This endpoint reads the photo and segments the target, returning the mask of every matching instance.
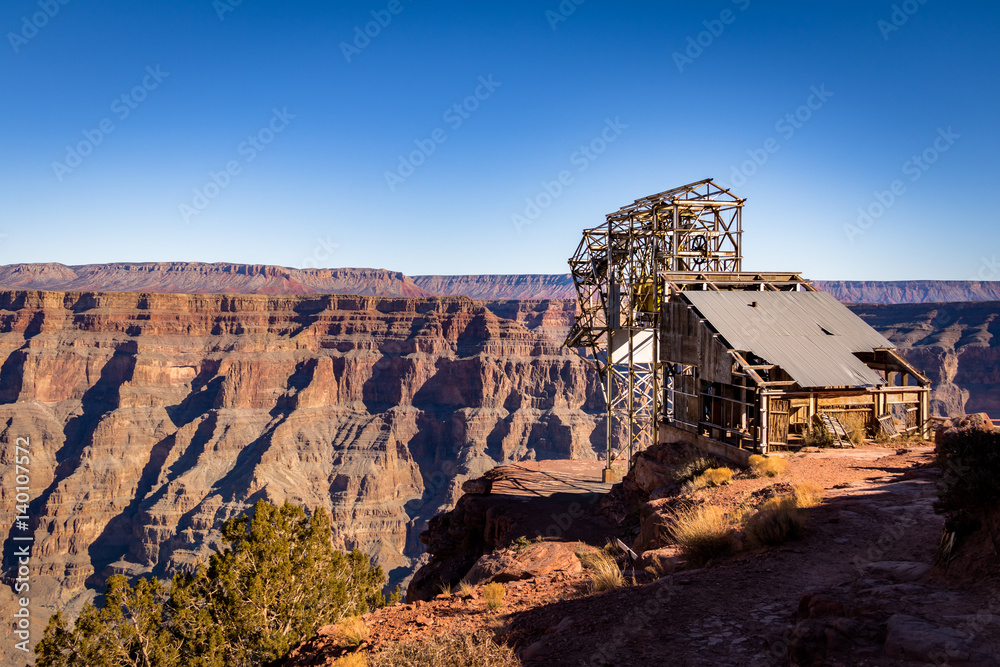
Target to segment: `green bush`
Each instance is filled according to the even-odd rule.
[[[106,667],[126,665],[137,667],[224,667],[230,665],[261,666],[287,655],[291,648],[314,635],[320,627],[385,604],[381,589],[386,580],[380,568],[371,566],[366,555],[356,550],[346,554],[332,548],[330,517],[320,508],[309,518],[303,508],[286,504],[279,508],[261,500],[255,505],[253,519],[244,515],[226,522],[221,531],[226,546],[193,573],[176,575],[169,589],[159,580],[142,578],[132,587],[122,575],[109,577],[104,607],[85,606],[72,629],[58,613],[50,621],[36,649],[36,665]]]

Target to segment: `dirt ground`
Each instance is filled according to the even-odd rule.
[[[777,478],[735,479],[731,485],[713,490],[712,503],[734,508],[766,485],[810,482],[824,488],[823,503],[807,510],[806,534],[780,547],[753,551],[695,570],[682,570],[649,583],[631,585],[600,594],[589,594],[587,575],[561,573],[508,584],[500,611],[487,611],[480,587],[470,600],[447,594],[427,602],[381,609],[367,616],[371,646],[462,629],[489,628],[518,651],[525,665],[842,665],[875,666],[937,664],[1000,665],[1000,588],[995,577],[972,579],[940,567],[931,569],[942,533],[943,519],[934,513],[936,470],[932,446],[824,451],[788,456],[789,472]],[[329,629],[299,653],[316,659],[289,664],[333,664]]]

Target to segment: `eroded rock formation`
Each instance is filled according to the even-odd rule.
[[[0,475],[11,480],[15,438],[30,438],[33,609],[36,613],[80,605],[113,572],[166,574],[196,565],[216,543],[220,524],[260,498],[324,507],[332,513],[337,546],[366,550],[398,581],[410,573],[422,550],[417,538],[429,518],[455,504],[462,482],[502,462],[538,458],[593,458],[602,411],[596,377],[575,357],[545,337],[464,297],[413,299],[342,296],[290,297],[0,291]],[[5,564],[10,572],[15,514],[12,485],[0,486],[0,523],[3,527]],[[3,586],[3,605],[10,603],[11,589]]]

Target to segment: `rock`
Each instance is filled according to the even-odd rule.
[[[889,618],[886,628],[885,654],[892,658],[913,660],[937,664],[950,661],[968,661],[972,656],[972,637],[952,628],[937,626],[920,618],[903,614],[896,614]]]
[[[908,561],[883,561],[868,564],[864,569],[868,572],[885,577],[901,583],[915,582],[922,578],[929,573],[932,568],[930,564]]]
[[[658,549],[650,550],[642,552],[638,565],[640,569],[653,568],[659,576],[673,573],[677,566],[682,560],[677,547],[665,547]]]
[[[464,494],[483,495],[489,495],[492,488],[492,481],[482,478],[476,478],[478,479],[468,480],[462,484],[462,490]]]
[[[415,618],[415,622],[419,625],[424,626],[428,626],[433,625],[434,622],[432,618],[424,615],[419,615]]]
[[[582,571],[582,566],[572,547],[567,544],[555,542],[542,542],[531,544],[523,548],[510,548],[482,556],[465,576],[466,580],[473,584],[496,582],[508,582],[529,579],[557,572],[567,572],[574,573]]]
[[[520,656],[522,660],[527,660],[542,656],[548,652],[548,649],[542,640],[540,640],[528,646],[522,651]]]
[[[465,297],[409,298],[345,295],[177,294],[118,292],[44,292],[23,290],[0,291],[0,416],[6,445],[22,435],[31,436],[34,537],[32,603],[40,610],[58,609],[68,599],[79,605],[102,590],[108,573],[168,577],[208,558],[223,522],[249,509],[257,499],[323,508],[332,517],[335,547],[362,549],[399,583],[419,564],[423,549],[417,537],[431,517],[456,503],[463,479],[480,475],[504,459],[594,457],[591,435],[604,418],[597,375],[560,344]],[[305,293],[314,288],[294,282],[300,274],[271,267],[131,265],[114,273],[117,288],[165,288],[170,276],[191,289],[218,284],[221,292],[284,286]],[[345,290],[365,282],[414,297],[423,294],[400,276],[351,270]],[[546,304],[527,304],[519,317],[526,323],[548,319]],[[63,267],[66,280],[82,290],[88,284],[79,267]],[[554,304],[552,328],[562,325],[566,304]],[[327,271],[317,285],[336,285],[336,271]],[[0,464],[3,479],[10,478],[8,462]],[[0,535],[5,540],[13,524],[8,522]],[[436,596],[441,577],[428,587]]]

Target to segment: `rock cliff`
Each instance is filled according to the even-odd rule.
[[[905,358],[927,374],[932,381],[932,413],[945,416],[984,412],[1000,418],[1000,302],[968,302],[964,303],[874,305],[851,305],[853,311],[897,346]]]
[[[347,294],[385,296],[425,297],[434,295],[416,286],[410,278],[398,272],[379,269],[349,268],[323,269],[297,269],[273,266],[224,263],[160,262],[156,263],[120,263],[68,266],[56,263],[0,265],[0,289],[20,289],[66,291],[112,291],[202,294],[212,293],[245,294]]]
[[[463,481],[506,461],[554,458],[594,458],[603,408],[596,379],[577,358],[542,335],[465,297],[412,299],[353,296],[244,296],[0,291],[0,477],[13,480],[15,439],[31,438],[32,609],[41,619],[55,608],[77,609],[113,573],[166,575],[195,565],[217,542],[219,525],[260,498],[324,507],[332,513],[338,547],[358,547],[372,555],[399,582],[411,572],[423,550],[417,538],[430,518],[455,504]],[[5,574],[11,574],[15,514],[12,484],[0,486],[0,523],[4,532]],[[511,310],[520,319],[545,321],[546,305],[539,303]],[[10,587],[1,588],[4,608],[12,601]]]

